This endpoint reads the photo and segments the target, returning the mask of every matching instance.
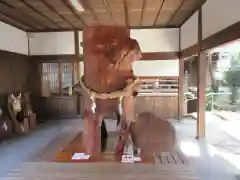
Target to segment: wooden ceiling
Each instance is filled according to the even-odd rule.
[[[166,28],[179,27],[207,0],[79,0],[85,10],[81,13],[75,9],[68,0],[0,0],[0,20],[11,25],[19,28],[25,31],[32,32],[57,31],[77,30],[81,30],[84,26],[88,26],[97,24],[110,25],[125,25],[131,28]]]

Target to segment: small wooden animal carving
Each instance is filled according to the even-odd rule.
[[[28,131],[28,122],[25,118],[24,116],[24,112],[22,110],[22,95],[20,92],[19,95],[15,97],[13,93],[8,96],[8,110],[12,121],[14,125],[15,132],[20,133],[18,132],[23,132]]]

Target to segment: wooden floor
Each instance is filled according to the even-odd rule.
[[[199,179],[192,170],[189,166],[183,165],[178,166],[174,165],[159,165],[131,164],[113,164],[109,163],[105,164],[101,163],[90,164],[62,163],[25,163],[21,168],[12,170],[12,172],[5,178],[2,180],[18,180],[22,179],[27,180],[87,180],[85,179],[94,180],[105,180],[109,179],[120,180],[131,180],[135,179],[142,180],[150,179],[159,180],[199,180]]]
[[[176,179],[181,180],[195,180],[199,179],[193,171],[187,159],[175,145],[175,138],[172,137],[175,135],[174,129],[171,124],[165,121],[160,121],[159,119],[148,114],[144,114],[138,122],[135,132],[138,138],[138,143],[143,149],[146,154],[146,157],[152,157],[142,163],[134,164],[123,164],[118,160],[114,159],[114,154],[110,152],[114,145],[110,143],[113,142],[110,137],[107,151],[100,159],[89,162],[81,163],[70,161],[72,153],[81,151],[83,147],[81,143],[81,132],[76,131],[76,127],[73,127],[60,132],[59,135],[54,138],[42,149],[41,149],[31,157],[28,161],[23,163],[20,167],[12,170],[3,180],[52,180],[56,180],[95,179],[101,180],[112,179],[116,180],[119,179],[134,179],[138,178],[138,180],[147,179],[151,179],[172,180]],[[66,153],[69,153],[67,159],[66,158]],[[115,135],[112,131],[110,134]]]
[[[134,135],[136,138],[137,144],[142,150],[141,156],[142,160],[141,163],[154,163],[154,155],[159,156],[163,152],[170,152],[175,150],[175,131],[173,126],[167,121],[162,120],[150,114],[146,113],[139,116],[138,123],[135,124],[134,128]],[[72,157],[73,153],[84,153],[84,149],[82,141],[82,132],[78,132],[68,129],[61,133],[55,138],[44,148],[37,153],[31,160],[37,162],[73,162]],[[107,152],[100,156],[92,156],[90,160],[92,162],[101,162],[105,161],[116,162],[121,162],[121,157],[114,155],[115,148],[117,135],[116,132],[116,127],[113,127],[111,132],[108,131]],[[105,124],[112,124],[109,121]],[[73,161],[76,162],[76,160]]]

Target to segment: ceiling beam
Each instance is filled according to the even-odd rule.
[[[142,23],[143,15],[145,9],[146,1],[147,0],[142,0],[142,6],[140,20],[139,24],[141,27]]]
[[[75,9],[70,3],[68,0],[62,0],[62,1],[65,5],[66,6],[70,9],[70,10],[82,24],[82,25],[86,25],[86,24],[82,18],[81,18],[79,14],[78,15]]]
[[[112,20],[114,24],[116,23],[109,8],[107,0],[103,0],[105,8],[107,12],[109,19]]]
[[[19,14],[19,15],[24,17],[25,19],[29,19],[28,22],[33,22],[32,25],[36,26],[40,26],[44,28],[48,28],[49,27],[45,25],[40,21],[33,17],[28,15],[28,14],[23,11],[22,11],[11,4],[9,2],[0,0],[0,4],[7,6],[9,8],[12,12],[12,10]]]
[[[90,5],[88,1],[89,0],[78,0],[81,5],[83,5],[84,9],[86,9],[90,11],[94,16],[95,21],[98,21],[98,18],[96,14]]]
[[[175,28],[179,28],[176,26],[131,26],[128,28],[133,29],[165,29],[170,28],[168,29]],[[68,29],[64,28],[66,29],[61,29],[49,30],[31,31],[33,30],[26,31],[29,32],[35,33],[48,32],[70,32],[79,31],[83,31],[83,28],[79,28],[75,30],[74,30],[70,28]]]
[[[59,28],[61,28],[61,26],[60,26],[50,18],[44,14],[40,11],[38,10],[33,6],[27,2],[25,1],[27,0],[20,0],[23,4],[32,10],[36,13],[38,14],[49,21],[50,22],[57,26]]]
[[[9,18],[19,22],[20,23],[25,26],[32,28],[34,30],[41,30],[41,29],[35,26],[31,23],[28,22],[30,21],[25,19],[14,9],[12,9],[8,6],[2,3],[2,1],[0,1],[0,14],[3,14],[5,16],[9,17]]]
[[[128,11],[127,4],[126,0],[123,0],[124,9],[125,19],[125,25],[128,26],[129,26],[128,17]]]
[[[169,25],[176,15],[177,13],[181,8],[185,1],[186,0],[181,0],[181,1],[178,7],[175,11],[170,19],[167,23],[167,25]]]
[[[8,24],[12,26],[21,30],[25,31],[29,28],[30,30],[30,27],[25,28],[27,27],[23,25],[16,21],[17,20],[12,19],[9,17],[2,14],[0,14],[0,21],[1,21],[6,24]]]
[[[159,14],[160,14],[165,2],[167,1],[165,0],[163,0],[161,6],[159,6],[158,12],[153,24],[154,27],[156,23],[159,16]]]
[[[188,12],[188,16],[177,26],[180,27],[187,21],[188,21],[189,18],[192,17],[193,14],[198,11],[207,0],[197,0],[197,4],[195,8],[193,8],[193,9],[189,14]]]
[[[47,0],[41,0],[44,4],[46,6],[52,11],[56,13],[59,17],[73,28],[76,29],[76,27],[71,23],[61,14],[50,4],[49,4]]]

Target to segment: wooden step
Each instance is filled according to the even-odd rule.
[[[142,180],[150,179],[173,180],[200,180],[195,173],[189,166],[183,165],[179,166],[169,165],[162,165],[158,166],[154,165],[130,164],[114,164],[110,163],[106,164],[98,163],[93,164],[63,163],[44,163],[24,163],[21,168],[12,170],[3,180],[15,180],[17,179],[32,180],[36,179],[41,180],[84,180],[82,179],[99,180],[113,179],[116,180],[131,180],[135,179]]]

